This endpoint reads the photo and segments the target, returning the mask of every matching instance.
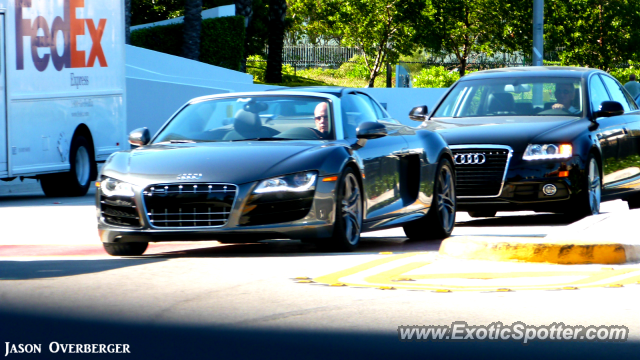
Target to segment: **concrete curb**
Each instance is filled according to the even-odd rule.
[[[543,263],[570,264],[619,264],[640,261],[640,238],[637,234],[636,222],[640,219],[640,210],[633,210],[625,212],[592,216],[567,226],[544,237],[487,237],[461,236],[449,238],[442,242],[439,252],[441,256],[465,259],[500,261],[517,261]]]

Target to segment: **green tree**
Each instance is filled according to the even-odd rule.
[[[202,21],[202,0],[185,0],[184,10],[185,10],[183,33],[183,41],[182,56],[189,59],[195,60],[199,60],[200,50],[200,40]]]
[[[632,61],[640,61],[640,1],[636,0],[569,0],[545,3],[545,46],[549,49],[558,49],[560,58],[563,64],[594,67],[606,70],[613,68],[617,64]]]
[[[484,53],[491,55],[496,51],[511,52],[522,49],[530,43],[531,21],[526,7],[531,8],[532,1],[510,0],[427,0],[427,6],[422,14],[422,21],[425,25],[420,27],[416,37],[416,43],[432,52],[442,52],[454,55],[460,64],[459,68],[460,76],[464,76],[470,57],[475,54]]]
[[[313,34],[322,35],[333,38],[340,41],[341,45],[357,47],[364,52],[364,61],[369,73],[369,87],[373,87],[376,77],[383,71],[386,64],[396,62],[401,54],[410,54],[414,46],[412,40],[420,17],[418,16],[424,7],[424,1],[418,0],[321,0],[309,1],[297,0],[296,10],[306,6],[307,10],[302,13],[301,20],[309,40],[313,43]]]

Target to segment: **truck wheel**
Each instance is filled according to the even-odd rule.
[[[406,224],[403,228],[406,235],[410,240],[428,240],[443,239],[450,236],[455,225],[456,206],[455,179],[452,164],[448,159],[444,158],[439,161],[435,179],[433,199],[431,207],[426,215],[419,219]]]
[[[82,134],[74,137],[71,144],[69,159],[71,168],[69,172],[65,173],[45,175],[40,178],[41,186],[46,196],[51,197],[61,197],[82,196],[86,195],[92,180],[97,172],[97,168],[91,145]]]
[[[134,242],[130,243],[103,243],[103,247],[108,254],[114,256],[139,256],[143,254],[146,250],[148,246],[148,242]]]

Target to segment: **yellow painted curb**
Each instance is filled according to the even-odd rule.
[[[591,243],[582,241],[566,241],[558,242],[543,238],[491,237],[460,236],[446,239],[441,243],[439,254],[453,258],[498,261],[518,261],[542,263],[573,264],[621,264],[628,261],[624,245],[617,243]]]

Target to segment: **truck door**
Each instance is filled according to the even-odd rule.
[[[4,14],[0,14],[0,177],[8,175],[7,129],[6,102],[6,78],[5,55],[5,18]]]

